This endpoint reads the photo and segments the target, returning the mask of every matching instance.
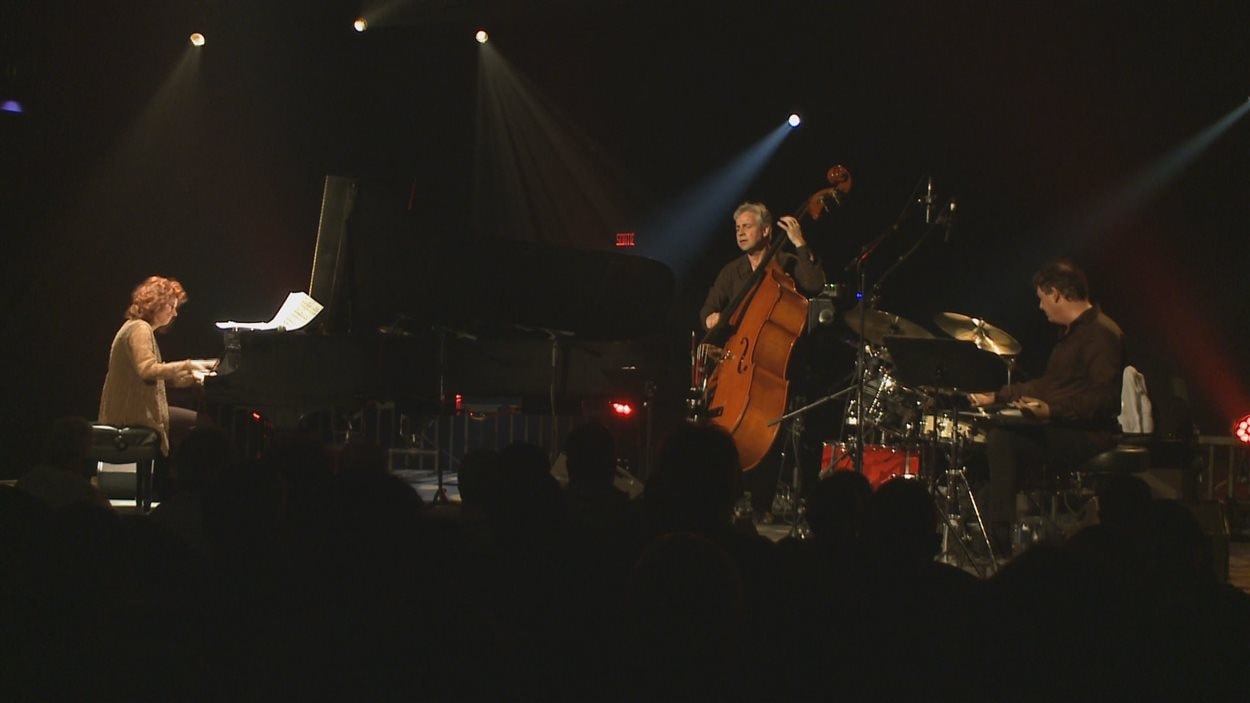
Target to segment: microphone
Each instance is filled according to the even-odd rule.
[[[933,220],[934,200],[934,194],[933,181],[932,176],[928,177],[926,190],[923,201],[925,208],[925,216],[924,221],[926,225],[931,224]]]
[[[957,203],[956,199],[952,197],[948,204],[948,211],[944,219],[945,220],[944,243],[949,243],[950,239],[951,230],[953,227],[957,209]]]

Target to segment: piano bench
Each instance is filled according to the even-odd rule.
[[[144,514],[150,510],[152,501],[152,477],[154,465],[161,455],[161,435],[154,429],[142,426],[118,427],[106,424],[92,423],[92,442],[88,457],[91,461],[112,464],[135,464],[135,503],[137,511]]]

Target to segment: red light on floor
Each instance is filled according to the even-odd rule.
[[[1250,414],[1238,420],[1233,426],[1233,434],[1235,438],[1243,444],[1250,445]]]
[[[623,417],[628,417],[632,415],[634,411],[633,407],[630,403],[624,402],[611,402],[611,408],[614,414]]]
[[[251,414],[253,421],[257,422],[261,422],[263,418],[258,412],[253,411]]]
[[[462,411],[463,407],[463,395],[458,393],[454,395],[454,410],[458,413]]]

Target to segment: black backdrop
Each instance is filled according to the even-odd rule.
[[[473,199],[478,50],[471,32],[487,26],[495,50],[598,146],[615,179],[637,194],[628,227],[659,210],[797,109],[806,118],[748,187],[748,195],[788,211],[822,185],[825,168],[843,162],[856,176],[848,206],[809,230],[815,247],[834,271],[895,218],[919,178],[932,174],[942,194],[959,196],[960,219],[948,242],[928,242],[885,286],[880,306],[922,323],[944,309],[979,315],[1007,328],[1025,344],[1022,367],[1038,369],[1054,335],[1037,312],[1027,277],[1045,259],[1072,256],[1091,273],[1094,295],[1156,365],[1189,381],[1204,432],[1223,433],[1233,415],[1250,411],[1246,387],[1246,236],[1250,127],[1239,123],[1147,197],[1090,230],[1078,227],[1151,163],[1245,101],[1250,93],[1250,24],[1241,3],[1089,3],[773,2],[767,3],[549,2],[391,3],[400,9],[361,36],[348,28],[359,3],[142,2],[85,6],[17,0],[0,9],[4,92],[23,101],[24,114],[0,113],[0,221],[5,249],[2,294],[7,474],[29,461],[34,434],[57,414],[94,415],[111,338],[133,285],[151,272],[177,276],[192,298],[162,346],[167,358],[215,354],[220,347],[211,320],[267,318],[288,291],[307,288],[323,176],[327,173],[371,174],[408,185],[430,229],[455,236],[473,210],[493,206]],[[689,235],[708,238],[698,263],[680,270],[672,318],[688,329],[715,270],[734,253],[727,211],[721,229]],[[583,232],[585,248],[601,248],[613,232]],[[210,42],[195,56],[185,38],[198,28]],[[904,243],[885,248],[869,273],[876,276]]]

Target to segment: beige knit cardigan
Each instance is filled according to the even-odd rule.
[[[100,423],[118,426],[145,426],[157,430],[161,437],[162,455],[169,456],[169,413],[165,387],[167,381],[176,386],[193,385],[192,362],[188,360],[163,363],[151,324],[144,319],[127,320],[117,332],[111,346],[108,369],[101,396],[98,418]]]

